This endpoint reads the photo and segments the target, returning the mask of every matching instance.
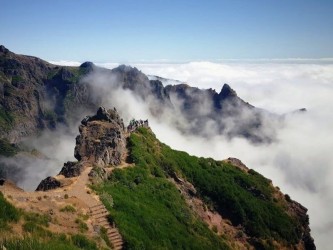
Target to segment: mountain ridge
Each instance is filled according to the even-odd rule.
[[[92,113],[102,104],[100,100],[105,99],[104,93],[96,92],[94,85],[94,76],[98,77],[104,74],[108,80],[111,88],[119,88],[132,91],[133,95],[145,101],[148,97],[155,102],[149,107],[151,114],[159,119],[166,107],[171,113],[180,112],[184,120],[182,124],[176,121],[177,117],[172,118],[182,133],[193,133],[205,137],[208,124],[214,122],[216,129],[216,134],[223,134],[228,137],[243,137],[255,143],[269,142],[275,139],[274,131],[269,131],[269,126],[265,126],[266,120],[273,120],[279,122],[279,117],[258,109],[242,100],[230,86],[225,84],[219,93],[211,89],[197,89],[183,84],[163,86],[162,82],[158,80],[150,80],[147,76],[137,69],[126,65],[121,65],[111,70],[99,67],[90,62],[86,62],[77,67],[70,67],[53,65],[38,58],[14,54],[2,46],[0,57],[0,125],[2,129],[0,138],[6,138],[13,143],[19,142],[22,138],[36,134],[40,130],[53,128],[62,123],[69,124],[78,123],[80,119],[80,113]],[[92,74],[92,78],[85,78]],[[8,129],[12,126],[16,129]]]

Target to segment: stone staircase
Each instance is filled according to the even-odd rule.
[[[123,248],[123,241],[122,237],[117,229],[114,224],[112,225],[109,223],[108,218],[109,213],[105,207],[102,203],[99,203],[90,207],[89,208],[92,219],[95,221],[96,225],[103,227],[107,230],[107,235],[110,241],[113,246],[113,249],[118,250],[124,249]]]

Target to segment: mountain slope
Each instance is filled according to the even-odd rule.
[[[267,122],[273,120],[278,121],[278,117],[256,108],[242,100],[230,86],[225,84],[219,94],[211,89],[203,90],[182,84],[164,86],[160,80],[151,80],[138,69],[123,65],[111,70],[98,67],[89,62],[84,63],[79,67],[66,67],[53,65],[35,57],[18,55],[8,50],[4,46],[0,46],[0,138],[6,138],[12,143],[16,143],[29,136],[34,136],[44,129],[48,128],[54,129],[59,124],[77,124],[80,120],[83,113],[91,113],[101,105],[116,106],[118,100],[112,100],[104,103],[111,93],[119,89],[129,90],[135,98],[147,104],[152,116],[162,120],[171,115],[172,124],[183,133],[195,134],[201,136],[212,136],[212,131],[216,134],[224,134],[229,137],[243,137],[255,142],[269,142],[274,140],[275,134]],[[99,89],[98,80],[102,81],[99,85],[104,85],[103,89]]]
[[[198,198],[202,200],[204,209],[219,212],[224,220],[229,220],[237,234],[230,233],[225,227],[219,230],[215,228],[218,234],[226,237],[228,246],[250,247],[267,249],[271,248],[278,249],[282,248],[315,249],[309,233],[307,210],[299,204],[282,195],[280,191],[273,187],[271,181],[252,170],[245,170],[234,166],[229,163],[190,156],[184,152],[175,151],[160,143],[149,130],[142,128],[132,135],[129,140],[130,158],[137,166],[130,169],[115,171],[108,181],[96,188],[100,192],[106,192],[112,195],[114,200],[114,206],[109,208],[113,217],[129,246],[144,245],[151,249],[163,247],[169,248],[175,243],[180,249],[183,244],[180,239],[184,233],[178,233],[179,239],[175,240],[168,230],[169,228],[172,234],[181,228],[170,222],[172,218],[192,228],[190,235],[199,234],[206,235],[204,228],[195,222],[198,215],[183,208],[185,202],[176,197],[178,193],[172,180],[180,180],[188,184],[192,183],[195,191],[190,195],[192,199]],[[221,249],[215,243],[210,247],[203,248],[198,245],[198,249]],[[168,220],[164,222],[163,215],[169,215]],[[184,237],[191,240],[190,236]],[[164,237],[169,237],[161,242]],[[205,242],[204,237],[200,241]]]

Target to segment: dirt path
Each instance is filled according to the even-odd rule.
[[[48,229],[54,232],[61,233],[69,233],[74,234],[80,232],[80,227],[77,222],[77,219],[83,218],[84,215],[90,215],[86,223],[88,227],[88,231],[84,232],[92,238],[99,234],[95,227],[104,227],[107,231],[107,235],[114,248],[118,250],[122,249],[123,241],[119,232],[115,225],[108,222],[108,218],[109,214],[97,195],[87,186],[90,182],[89,174],[92,168],[88,163],[80,176],[72,178],[65,178],[61,175],[56,177],[66,181],[66,186],[48,191],[40,191],[26,192],[7,181],[4,186],[0,186],[0,190],[10,202],[14,204],[16,207],[24,209],[26,211],[48,214],[53,218]],[[109,174],[115,169],[122,169],[135,166],[132,164],[122,162],[118,167],[105,168]],[[61,212],[63,208],[70,205],[75,207],[76,212],[74,213]],[[96,208],[101,208],[105,210],[105,213],[101,216],[96,215]]]

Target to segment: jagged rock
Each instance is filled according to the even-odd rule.
[[[60,180],[59,182],[56,178],[52,177],[47,177],[46,179],[42,180],[40,184],[38,186],[36,190],[37,191],[46,191],[51,189],[55,189],[61,186]]]
[[[297,218],[301,225],[303,233],[302,238],[303,243],[306,250],[315,250],[316,248],[315,244],[310,232],[311,232],[309,225],[309,217],[307,214],[308,209],[303,206],[299,203],[291,199],[288,195],[284,195],[287,196],[286,200],[288,204],[288,211]]]
[[[124,133],[125,131],[123,122],[116,109],[110,110],[100,107],[98,110],[96,115],[83,119],[79,128],[80,134],[76,139],[75,156],[79,161],[87,161],[102,167],[105,166],[111,165],[115,166],[120,164],[122,155],[125,149],[125,138]]]
[[[220,99],[224,99],[233,97],[237,97],[237,95],[236,91],[231,88],[228,84],[224,84],[220,93],[219,94]]]
[[[191,196],[195,196],[197,194],[197,190],[195,188],[190,182],[186,181],[183,179],[177,176],[177,175],[174,171],[172,174],[171,172],[171,177],[179,184],[180,190],[182,193],[187,194]]]
[[[242,161],[236,158],[229,157],[227,160],[224,161],[226,162],[236,167],[237,167],[242,170],[246,172],[249,170],[246,165],[242,163]]]
[[[84,168],[84,162],[72,162],[68,161],[67,163],[64,163],[64,165],[59,174],[59,175],[63,175],[67,178],[75,177],[80,175]]]

